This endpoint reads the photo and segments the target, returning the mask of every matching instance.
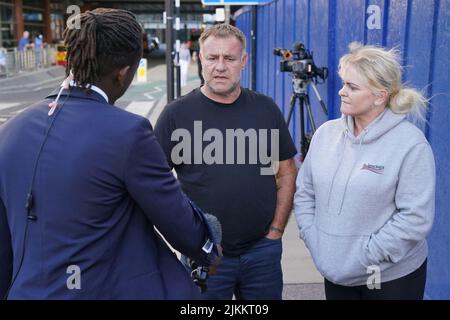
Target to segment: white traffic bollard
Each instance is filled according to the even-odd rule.
[[[142,58],[139,63],[139,66],[137,72],[137,81],[140,82],[147,82],[147,59],[143,58]]]

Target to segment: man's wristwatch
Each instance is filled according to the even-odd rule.
[[[284,230],[276,227],[271,226],[269,230],[275,232],[280,233],[278,234],[283,234],[284,232]]]

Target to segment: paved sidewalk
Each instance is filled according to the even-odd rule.
[[[323,278],[316,269],[308,250],[303,241],[299,239],[298,230],[293,212],[287,225],[283,239],[283,251],[282,262],[284,286],[283,299],[290,300],[320,300],[325,299],[323,283]]]
[[[10,93],[23,91],[29,89],[34,90],[38,90],[42,87],[49,86],[53,86],[57,83],[62,81],[65,76],[65,67],[61,66],[52,66],[52,67],[41,69],[37,71],[28,72],[24,72],[9,78],[1,79],[0,82],[0,93],[5,92]]]

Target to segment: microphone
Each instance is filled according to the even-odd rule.
[[[202,293],[207,290],[207,285],[206,283],[209,273],[214,272],[222,257],[222,249],[220,245],[222,238],[222,228],[220,223],[216,216],[208,213],[203,213],[203,217],[211,238],[205,244],[202,249],[212,257],[209,262],[209,266],[200,265],[200,264],[188,257],[182,256],[181,260],[191,271],[191,277]],[[199,209],[197,206],[195,209]]]
[[[221,225],[217,217],[211,214],[207,213],[203,211],[191,200],[186,196],[187,199],[194,213],[203,223],[206,227],[208,232],[207,233],[208,238],[202,249],[208,256],[208,262],[214,254],[216,256],[221,256],[221,252],[217,251],[217,246],[221,247],[220,245],[222,238],[222,230]]]
[[[210,266],[217,267],[221,259],[222,255],[222,249],[220,244],[222,240],[222,230],[221,225],[219,221],[216,216],[207,213],[203,213],[204,223],[206,224],[210,238],[207,240],[202,249],[207,255],[206,265]],[[187,258],[191,261],[193,259]],[[202,262],[205,263],[205,261]]]
[[[213,239],[211,239],[215,245],[219,245],[221,243],[222,239],[222,228],[220,223],[216,216],[213,215],[208,213],[205,213],[204,215],[207,225],[210,227],[211,235]]]

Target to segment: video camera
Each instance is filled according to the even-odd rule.
[[[280,63],[280,72],[291,72],[294,79],[301,79],[306,81],[313,80],[316,84],[319,77],[322,81],[322,84],[328,76],[328,68],[324,67],[320,68],[316,66],[313,59],[313,55],[305,48],[304,44],[300,42],[297,42],[293,44],[291,51],[287,49],[279,48],[275,48],[273,52],[276,56],[280,56],[284,59]]]
[[[308,151],[312,136],[316,130],[316,126],[314,120],[308,93],[308,86],[310,84],[325,114],[328,115],[328,111],[316,87],[318,83],[323,84],[328,76],[328,68],[324,67],[320,68],[315,65],[312,52],[311,54],[300,41],[293,44],[291,51],[286,49],[278,48],[273,49],[274,54],[283,58],[280,64],[280,72],[290,72],[292,77],[292,95],[290,101],[290,108],[287,123],[288,127],[294,110],[297,99],[299,103],[301,146],[301,154],[304,160]],[[305,117],[305,109],[309,120],[309,124],[311,128],[311,132],[307,132]],[[322,79],[319,83],[318,79]]]

